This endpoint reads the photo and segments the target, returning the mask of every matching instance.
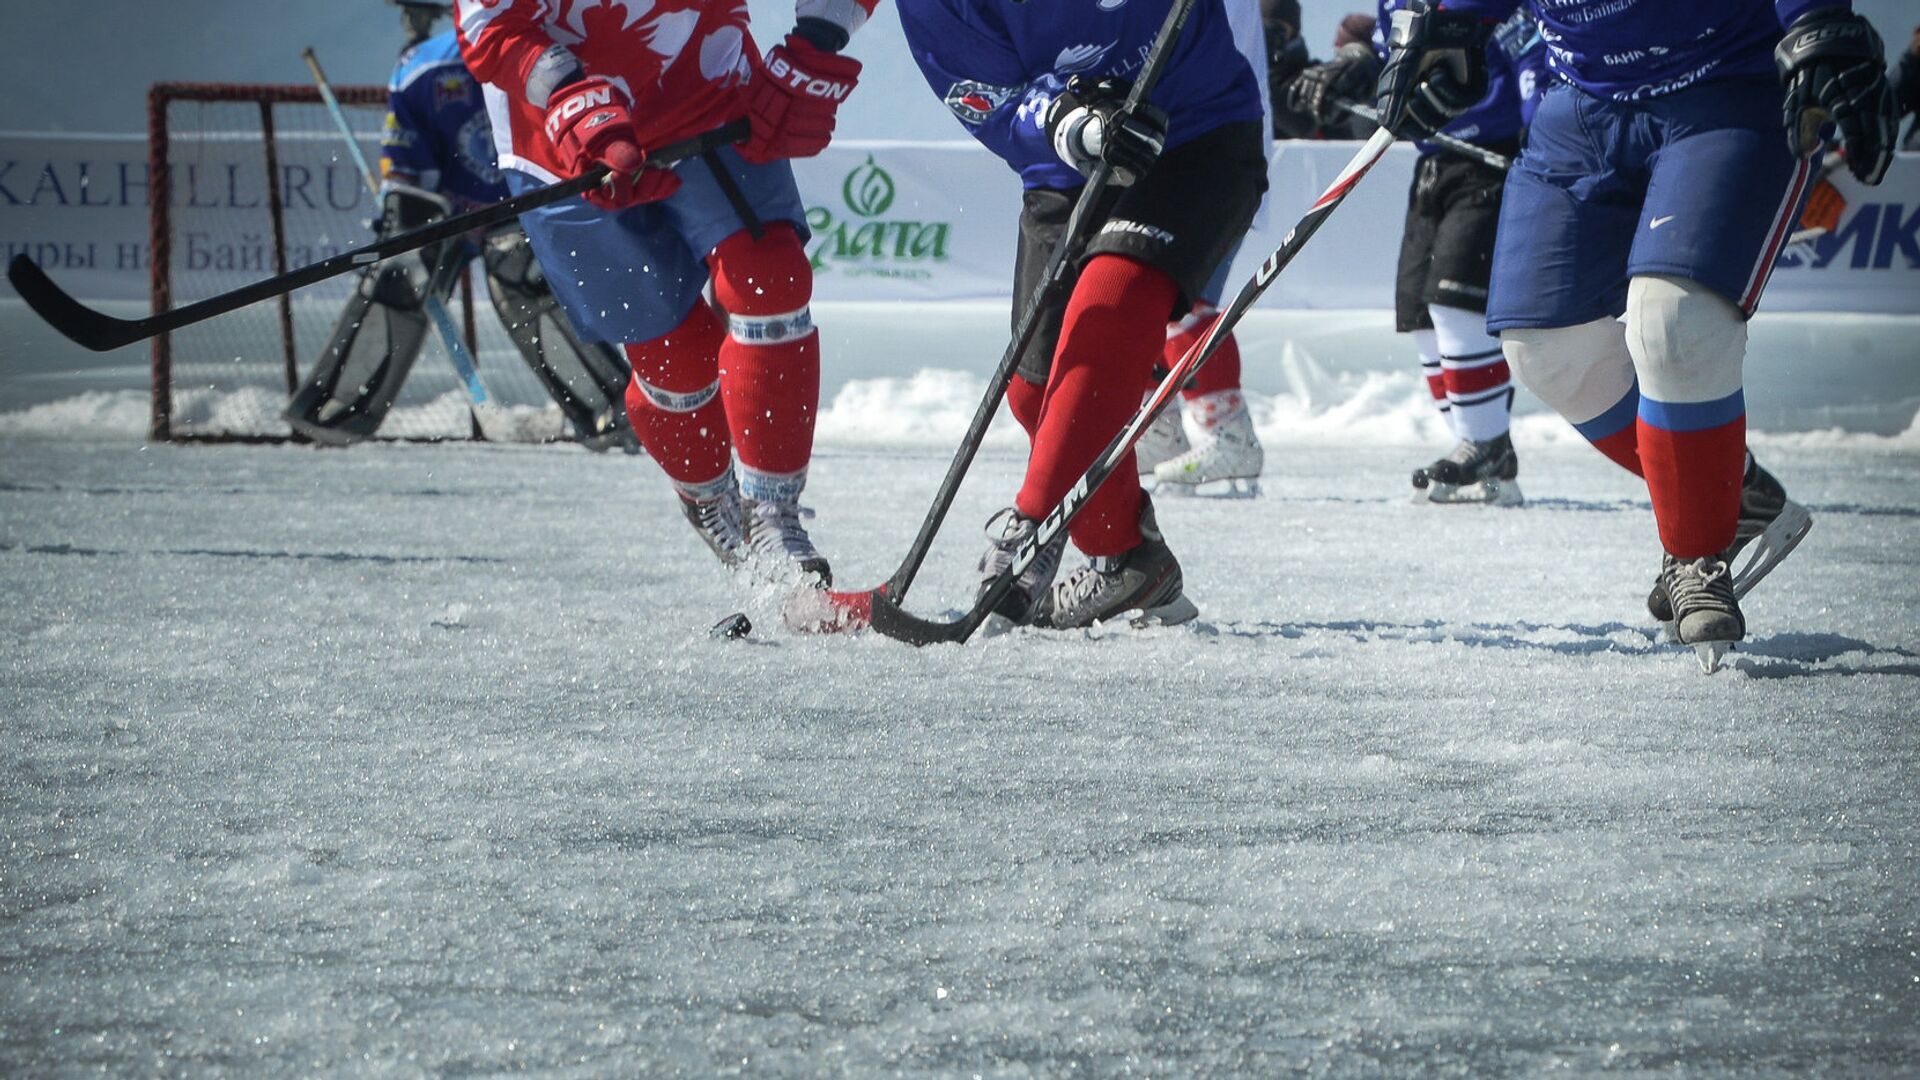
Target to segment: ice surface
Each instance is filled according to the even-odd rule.
[[[1321,371],[1258,401],[1270,468],[1258,501],[1162,500],[1159,513],[1204,616],[1188,629],[1017,635],[918,651],[874,638],[801,639],[779,633],[775,597],[725,577],[688,531],[648,461],[560,446],[145,447],[143,408],[105,393],[0,416],[0,1074],[184,1074],[1151,1075],[1911,1074],[1920,1067],[1920,802],[1914,728],[1920,667],[1920,450],[1915,435],[1757,437],[1763,459],[1816,514],[1813,535],[1747,602],[1754,638],[1713,678],[1659,637],[1641,607],[1657,554],[1644,492],[1541,415],[1519,426],[1526,510],[1407,506],[1406,472],[1443,450],[1413,376]],[[907,546],[978,390],[978,373],[899,368],[836,388],[810,490],[814,532],[847,587],[877,583]],[[916,612],[954,610],[966,599],[981,524],[1016,486],[1020,442],[1002,434],[984,452],[909,602]],[[712,641],[706,628],[738,608],[759,626],[747,641]]]

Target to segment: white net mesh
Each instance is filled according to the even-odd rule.
[[[376,205],[326,108],[316,100],[288,102],[285,88],[264,88],[250,101],[245,88],[224,87],[212,92],[244,100],[198,100],[176,97],[166,106],[166,147],[172,190],[171,204],[160,221],[171,241],[167,267],[173,307],[214,295],[370,242]],[[285,301],[265,301],[169,335],[171,426],[174,437],[288,437],[291,433],[281,414],[298,380],[312,371],[357,280],[353,273],[300,290]],[[514,413],[513,430],[530,441],[562,436],[565,421],[497,323],[477,261],[470,266],[477,342],[473,352],[488,393]],[[468,399],[437,336],[421,352],[378,437],[406,439],[467,438],[473,435]],[[343,88],[347,117],[368,160],[376,162],[384,106],[375,92]],[[276,241],[265,110],[270,111],[282,233]],[[460,289],[448,305],[457,325],[468,322]]]

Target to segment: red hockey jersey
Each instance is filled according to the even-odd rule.
[[[483,83],[500,164],[553,181],[563,172],[543,129],[546,103],[558,77],[577,68],[615,83],[629,93],[638,142],[652,149],[700,133],[743,115],[735,96],[753,74],[759,54],[749,33],[746,0],[458,0],[456,13],[461,50],[468,68]],[[871,11],[878,0],[799,0],[798,15],[828,19],[852,34]]]

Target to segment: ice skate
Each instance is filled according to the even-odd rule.
[[[1517,483],[1517,457],[1508,434],[1503,434],[1483,442],[1463,440],[1447,455],[1428,466],[1415,470],[1412,475],[1412,502],[1417,503],[1475,503],[1499,506],[1523,505],[1524,497]]]
[[[1241,405],[1194,439],[1188,450],[1159,464],[1153,471],[1156,492],[1171,494],[1207,494],[1237,497],[1253,497],[1259,494],[1258,478],[1263,470],[1264,452],[1258,441],[1248,411]]]
[[[1724,559],[1712,556],[1681,560],[1669,555],[1664,558],[1661,577],[1675,610],[1675,636],[1680,643],[1693,647],[1702,670],[1709,674],[1716,672],[1726,652],[1745,637],[1744,619],[1734,592],[1732,573]]]
[[[736,489],[727,484],[722,491],[705,497],[694,497],[683,491],[679,496],[682,512],[697,533],[723,565],[731,569],[742,565],[746,550],[746,541],[743,529],[741,503]]]
[[[1029,622],[1036,601],[1046,593],[1055,578],[1066,543],[1066,534],[1063,530],[1041,551],[997,605],[982,627],[982,634],[993,636]],[[983,594],[1013,563],[1020,550],[1037,529],[1037,523],[1011,506],[994,514],[985,527],[989,545],[978,565],[981,581],[976,597]]]
[[[1179,412],[1171,407],[1164,410],[1142,434],[1134,448],[1139,474],[1143,477],[1153,476],[1158,465],[1173,459],[1186,452],[1190,446]]]
[[[1054,586],[1033,612],[1033,624],[1058,629],[1079,628],[1131,614],[1130,625],[1136,628],[1154,625],[1178,625],[1198,616],[1198,609],[1184,594],[1181,568],[1158,529],[1151,501],[1144,500],[1139,525],[1144,540],[1121,556],[1097,558]]]
[[[755,573],[772,581],[793,582],[815,588],[827,588],[833,583],[830,565],[814,546],[802,522],[803,510],[796,501],[756,501],[742,498],[741,502],[745,521],[745,548]]]
[[[1734,542],[1722,557],[1733,569],[1733,588],[1736,599],[1742,599],[1798,546],[1811,529],[1812,519],[1807,509],[1789,498],[1777,478],[1753,461],[1744,477],[1740,511]],[[1673,611],[1663,574],[1658,577],[1647,599],[1648,612],[1665,627],[1669,640],[1675,639]],[[1751,546],[1744,559],[1739,556]]]

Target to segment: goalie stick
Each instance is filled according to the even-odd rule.
[[[1055,305],[1093,225],[1096,205],[1110,184],[1113,166],[1103,160],[1096,165],[1074,204],[1061,239],[1046,264],[1039,281],[1029,295],[1013,337],[993,375],[905,558],[890,578],[876,589],[853,592],[816,591],[792,598],[785,620],[790,628],[804,632],[830,632],[864,626],[872,597],[885,594],[897,601],[904,598],[927,555],[1025,351],[1034,338],[1047,311]],[[1121,113],[1131,116],[1156,85],[1197,0],[1174,0],[1125,99]]]
[[[484,386],[475,362],[445,306],[430,284],[424,298],[424,307],[468,396],[473,422],[483,436],[491,441],[510,441],[511,432],[505,427],[505,417]],[[381,196],[379,179],[354,134],[336,95],[313,50],[309,45],[301,54],[309,69],[329,115],[345,141],[349,152],[377,206]]]
[[[1297,254],[1364,175],[1378,162],[1395,140],[1391,133],[1382,128],[1369,138],[1345,168],[1244,285],[1206,333],[1171,370],[1125,428],[1117,434],[1063,498],[1041,522],[1004,571],[987,585],[970,610],[953,622],[924,619],[906,612],[884,588],[875,591],[869,601],[873,628],[888,637],[918,646],[943,642],[962,643],[970,637],[1048,544],[1074,521],[1090,496],[1118,467],[1129,450],[1193,374],[1210,359],[1224,337]]]
[[[189,326],[428,245],[499,224],[530,211],[575,197],[606,181],[610,170],[598,165],[579,176],[410,230],[261,281],[177,308],[136,319],[122,319],[107,315],[75,300],[24,254],[13,257],[8,266],[8,280],[28,306],[52,327],[77,344],[94,351],[108,351]],[[647,156],[649,166],[665,166],[719,146],[743,141],[749,134],[748,120],[740,119],[682,141],[665,146]]]

